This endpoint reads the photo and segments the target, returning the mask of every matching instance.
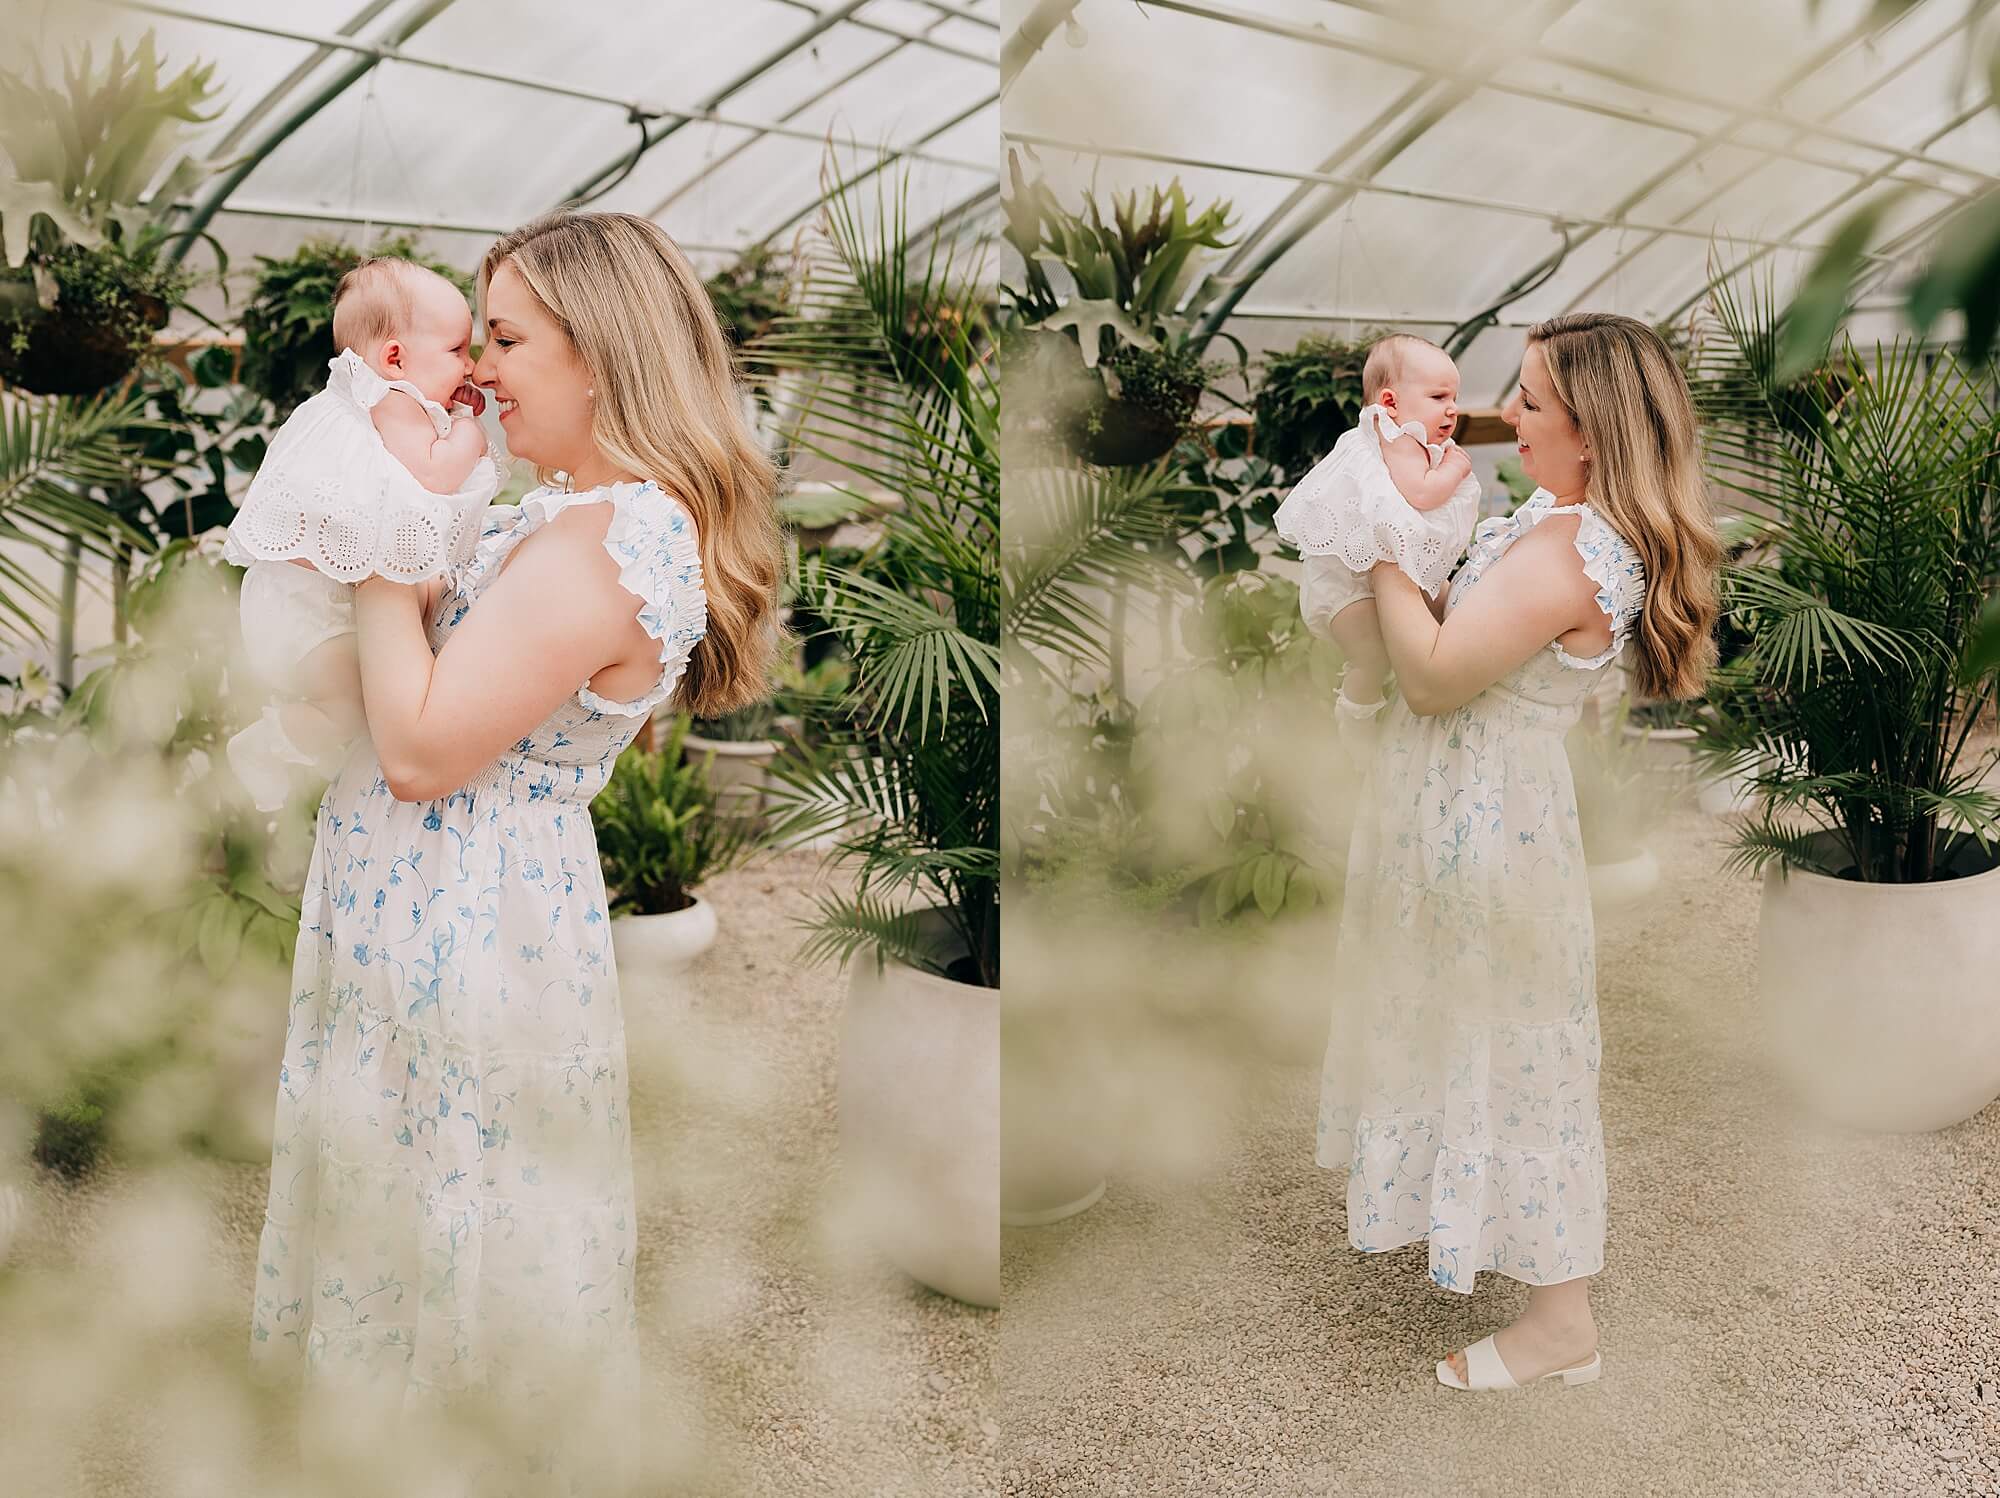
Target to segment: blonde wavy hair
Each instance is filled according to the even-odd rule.
[[[706,598],[707,632],[695,648],[677,690],[676,703],[697,717],[716,718],[768,696],[771,670],[788,637],[777,620],[785,544],[776,508],[777,468],[757,440],[742,411],[740,372],[704,284],[678,247],[657,224],[630,214],[556,211],[503,236],[486,252],[477,277],[482,302],[494,271],[507,262],[563,331],[595,387],[591,435],[601,453],[627,471],[653,480],[687,507],[696,522]]]
[[[1661,338],[1643,322],[1616,314],[1574,312],[1533,325],[1527,340],[1540,345],[1556,395],[1589,448],[1585,497],[1640,555],[1645,569],[1644,603],[1636,631],[1638,688],[1652,699],[1680,699],[1700,695],[1715,660],[1713,630],[1718,614],[1717,573],[1722,553],[1700,466],[1697,423],[1684,374]]]

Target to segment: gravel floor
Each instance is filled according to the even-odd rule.
[[[1831,1135],[1791,1113],[1759,1058],[1754,989],[1756,885],[1721,873],[1720,823],[1677,811],[1653,840],[1666,876],[1653,898],[1599,917],[1602,1094],[1611,1189],[1608,1264],[1592,1290],[1606,1372],[1597,1385],[1471,1396],[1437,1386],[1432,1362],[1513,1318],[1527,1287],[1484,1273],[1469,1298],[1430,1285],[1422,1245],[1367,1258],[1346,1246],[1342,1180],[1311,1161],[1322,1017],[1286,1009],[1242,980],[1223,994],[1252,1036],[1141,1050],[1171,1084],[1098,1206],[1055,1226],[1005,1232],[1001,1492],[1016,1495],[1576,1494],[2000,1494],[2000,1104],[1948,1132],[1909,1136]]]
[[[837,1026],[846,980],[831,970],[794,967],[795,917],[808,912],[817,860],[790,853],[712,882],[723,929],[718,943],[673,993],[626,993],[640,1218],[639,1292],[649,1406],[648,1453],[663,1493],[698,1495],[992,1494],[997,1484],[992,1369],[999,1313],[966,1306],[920,1287],[873,1254],[839,1207],[835,1109]],[[159,1400],[157,1385],[109,1365],[144,1346],[194,1349],[224,1374],[241,1358],[269,1167],[203,1160],[185,1162],[167,1194],[114,1166],[80,1188],[37,1179],[6,1289],[0,1301],[0,1484],[10,1498],[244,1492],[229,1480],[195,1481],[193,1473],[227,1468],[228,1420],[241,1414],[220,1399],[200,1443],[184,1438],[185,1399]],[[26,1441],[23,1398],[55,1368],[90,1388],[86,1442]],[[132,1222],[150,1224],[159,1243],[174,1212],[200,1248],[198,1264],[134,1263]]]

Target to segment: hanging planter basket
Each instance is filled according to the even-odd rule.
[[[169,314],[168,299],[131,283],[114,251],[74,252],[68,267],[87,271],[104,295],[87,299],[61,284],[52,305],[43,305],[30,270],[24,269],[0,281],[0,380],[13,388],[41,395],[93,395],[117,385],[134,368],[153,334],[166,325]],[[70,282],[69,274],[57,273],[57,283]]]
[[[1172,450],[1189,423],[1203,388],[1198,384],[1179,383],[1169,387],[1170,400],[1164,403],[1104,396],[1101,401],[1078,412],[1068,424],[1068,439],[1073,452],[1092,464],[1109,467],[1140,466],[1154,461]]]
[[[1030,412],[1071,455],[1098,466],[1121,467],[1148,464],[1170,452],[1189,426],[1204,387],[1200,379],[1186,379],[1189,361],[1126,345],[1091,368],[1085,365],[1077,342],[1061,333],[1032,328],[1013,335],[1007,362],[1008,399],[1003,399],[1003,412]]]

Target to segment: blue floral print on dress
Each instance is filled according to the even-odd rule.
[[[575,504],[612,506],[604,544],[661,655],[658,681],[633,701],[609,702],[585,686],[460,790],[431,802],[396,801],[365,738],[324,794],[304,896],[251,1336],[253,1357],[305,1386],[380,1394],[385,1411],[492,1382],[526,1396],[580,1358],[594,1371],[597,1388],[549,1387],[546,1396],[582,1422],[547,1432],[554,1446],[637,1460],[638,1331],[634,1297],[635,1225],[624,1023],[596,841],[585,809],[653,708],[671,695],[707,625],[696,533],[684,506],[649,482],[572,493],[545,489],[487,513],[476,551],[449,579],[427,625],[432,649],[440,649],[517,544]]]
[[[1427,1240],[1430,1278],[1441,1287],[1470,1294],[1481,1270],[1543,1285],[1602,1269],[1607,1192],[1598,1091],[1600,1048],[1589,888],[1564,737],[1604,669],[1626,644],[1644,603],[1644,569],[1635,551],[1589,507],[1559,507],[1541,490],[1513,515],[1483,521],[1446,598],[1454,609],[1513,543],[1552,514],[1579,516],[1576,548],[1612,629],[1611,647],[1586,662],[1553,645],[1452,713],[1418,718],[1399,701],[1385,711],[1354,830],[1332,984],[1333,1021],[1323,1066],[1316,1144],[1317,1163],[1345,1173],[1349,1243],[1367,1253]]]

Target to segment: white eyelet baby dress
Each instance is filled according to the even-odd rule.
[[[452,495],[434,494],[387,451],[373,423],[371,410],[393,389],[419,400],[440,438],[449,430],[451,415],[407,381],[386,381],[350,349],[330,360],[327,386],[298,407],[275,435],[224,541],[224,560],[247,568],[241,589],[240,616],[248,664],[270,690],[283,694],[298,664],[318,645],[353,630],[353,583],[377,575],[414,585],[468,559],[479,534],[479,517],[499,489],[503,462],[489,450]],[[274,705],[228,743],[229,760],[261,810],[281,806],[294,766],[309,766],[312,759],[285,736]],[[311,561],[312,571],[292,564],[293,557]],[[316,767],[329,775],[335,763]]]
[[[1446,599],[1447,616],[1533,525],[1578,523],[1574,544],[1612,631],[1609,648],[1583,660],[1554,643],[1457,710],[1423,717],[1392,701],[1355,807],[1317,1126],[1317,1163],[1346,1173],[1347,1234],[1354,1248],[1375,1253],[1427,1238],[1430,1277],[1440,1286],[1469,1294],[1482,1268],[1534,1285],[1597,1273],[1604,1263],[1606,1178],[1598,1099],[1599,1037],[1591,905],[1565,734],[1638,623],[1645,594],[1644,568],[1635,550],[1588,505],[1560,507],[1541,489],[1512,516],[1484,521]]]
[[[1308,627],[1323,636],[1331,619],[1348,605],[1373,595],[1368,572],[1378,561],[1394,562],[1431,597],[1436,595],[1464,551],[1479,513],[1480,489],[1476,476],[1468,473],[1445,503],[1427,512],[1414,508],[1398,490],[1383,457],[1381,443],[1408,434],[1424,445],[1434,469],[1454,442],[1430,443],[1418,422],[1399,424],[1379,403],[1363,407],[1359,420],[1286,496],[1273,517],[1280,538],[1297,548],[1305,562],[1302,603]]]

